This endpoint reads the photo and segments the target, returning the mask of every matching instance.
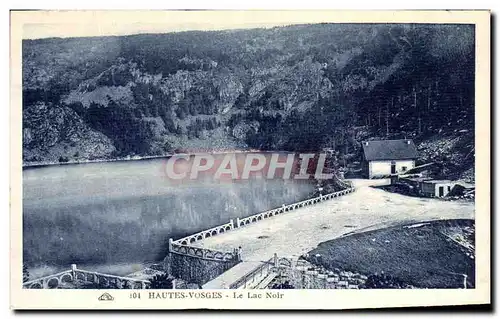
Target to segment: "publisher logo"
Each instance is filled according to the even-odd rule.
[[[102,294],[98,299],[100,301],[113,301],[114,299],[110,294],[106,292],[107,293]]]

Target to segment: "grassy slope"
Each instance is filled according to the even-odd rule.
[[[448,220],[432,222],[420,227],[408,228],[397,226],[363,233],[355,234],[323,243],[308,254],[311,256],[322,255],[316,262],[329,269],[339,268],[345,270],[367,274],[383,273],[396,277],[417,287],[438,288],[463,288],[463,278],[461,274],[468,274],[468,286],[474,286],[474,260],[467,256],[461,247],[446,237],[442,232],[451,228],[474,227],[474,222],[470,220]]]

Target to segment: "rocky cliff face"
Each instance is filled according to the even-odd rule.
[[[101,133],[93,130],[70,108],[63,106],[50,106],[40,103],[33,106],[23,113],[23,157],[26,162],[48,163],[59,162],[66,162],[72,160],[91,160],[109,157],[115,150],[113,143],[108,137]]]
[[[332,147],[347,153],[356,141],[351,138],[355,126],[365,125],[372,134],[402,131],[412,134],[431,133],[450,126],[441,122],[452,113],[452,129],[456,129],[459,118],[462,126],[470,126],[473,121],[473,29],[467,26],[429,26],[320,24],[264,29],[211,32],[195,32],[117,37],[31,40],[23,42],[23,156],[25,163],[110,158],[133,155],[162,155],[180,150],[248,148],[290,150],[318,150],[324,147]]]

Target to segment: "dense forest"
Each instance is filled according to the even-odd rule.
[[[112,37],[23,40],[23,158],[24,164],[167,154],[182,150],[214,149],[218,150],[241,149],[316,151],[326,148],[335,150],[340,157],[357,157],[362,139],[377,138],[413,138],[421,148],[423,160],[447,161],[462,171],[468,170],[473,162],[474,142],[474,84],[475,50],[474,25],[368,24],[315,24],[258,29],[201,32],[197,31]]]

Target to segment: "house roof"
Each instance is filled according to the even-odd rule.
[[[475,184],[468,183],[461,181],[459,182],[456,183],[456,184],[461,186],[467,189],[471,189],[475,188]]]
[[[378,160],[391,160],[414,159],[417,157],[417,152],[415,144],[412,140],[383,140],[363,141],[363,149],[365,158],[367,161]]]

